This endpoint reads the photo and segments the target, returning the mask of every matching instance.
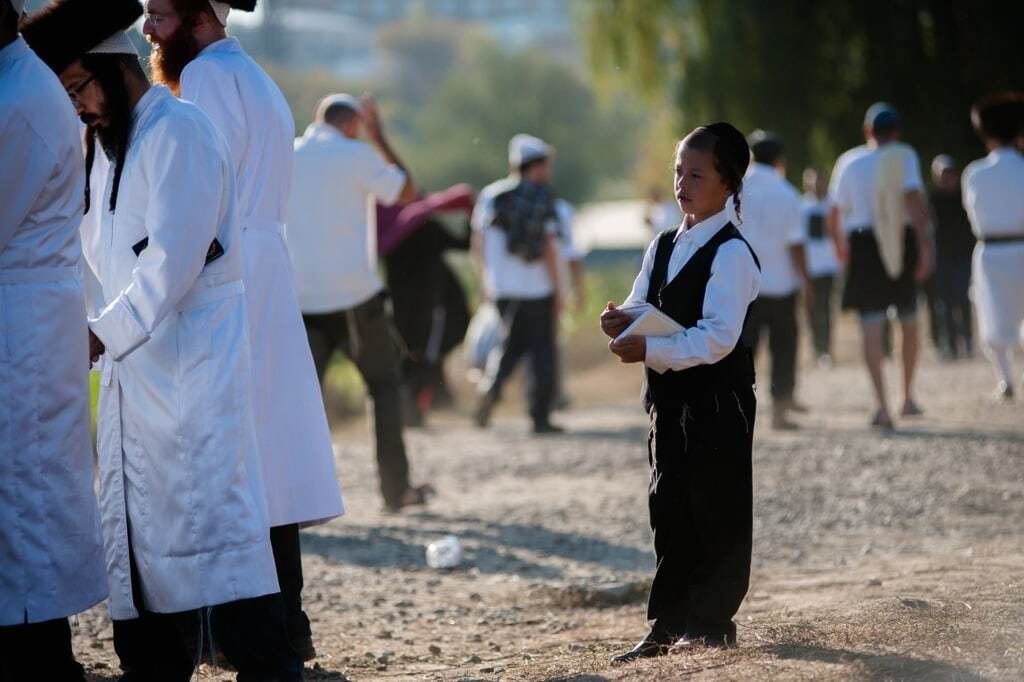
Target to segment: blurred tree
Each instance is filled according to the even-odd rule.
[[[708,120],[727,119],[746,132],[758,127],[773,129],[787,141],[790,179],[797,179],[803,165],[814,162],[828,169],[839,152],[862,141],[860,126],[864,110],[875,100],[891,101],[902,112],[906,140],[917,147],[925,161],[938,152],[951,152],[961,165],[984,152],[971,131],[968,116],[969,105],[981,95],[1004,88],[1024,89],[1024,63],[1020,51],[1024,2],[955,2],[951,0],[872,0],[815,2],[803,0],[597,0],[583,4],[592,64],[605,78],[624,79],[649,97],[668,97],[676,106],[676,129],[680,133]]]
[[[487,41],[473,40],[466,48],[465,58],[457,63],[421,107],[411,112],[413,127],[400,146],[418,180],[428,189],[438,189],[463,180],[479,188],[507,173],[507,140],[519,131],[537,135],[556,147],[555,182],[558,192],[573,202],[591,198],[601,185],[629,176],[633,164],[635,131],[640,118],[623,98],[598,103],[590,86],[567,68],[535,53],[507,52]]]

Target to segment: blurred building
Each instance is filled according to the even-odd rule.
[[[501,45],[510,49],[537,48],[557,60],[575,66],[581,62],[579,46],[573,29],[572,0],[262,0],[256,13],[250,17],[238,12],[232,14],[231,28],[253,53],[288,68],[303,69],[321,69],[343,78],[371,79],[385,68],[378,46],[378,32],[385,26],[415,17],[465,23],[493,38]]]

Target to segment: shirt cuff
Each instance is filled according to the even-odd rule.
[[[134,313],[129,303],[122,294],[97,316],[89,320],[89,327],[104,345],[106,354],[114,361],[119,361],[147,341],[150,337]]]
[[[662,374],[671,368],[671,358],[673,345],[671,337],[646,337],[646,348],[644,364],[658,374]]]

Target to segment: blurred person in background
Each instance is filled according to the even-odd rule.
[[[932,260],[923,183],[918,156],[912,148],[900,142],[902,126],[898,113],[890,104],[880,102],[871,106],[865,114],[863,131],[868,144],[846,153],[837,161],[832,180],[836,205],[832,211],[844,234],[839,242],[841,254],[849,251],[842,307],[857,311],[860,317],[865,363],[874,389],[876,408],[870,424],[881,429],[893,429],[883,372],[886,325],[890,308],[896,308],[902,335],[903,402],[899,413],[907,418],[923,414],[914,397],[914,379],[919,349],[917,323],[918,286],[930,275]]]
[[[835,247],[835,236],[836,226],[832,218],[831,208],[833,203],[829,197],[825,175],[816,167],[807,167],[803,174],[804,195],[801,200],[801,222],[806,238],[805,247],[807,267],[812,295],[810,304],[807,308],[808,325],[811,331],[814,351],[819,366],[827,368],[832,366],[833,290],[840,266]]]
[[[424,504],[432,493],[431,485],[411,486],[403,431],[399,348],[393,335],[389,298],[377,269],[376,227],[372,222],[374,203],[410,202],[416,198],[416,188],[406,168],[387,140],[375,101],[368,96],[360,100],[346,93],[326,96],[317,107],[313,122],[295,142],[293,179],[287,214],[285,237],[293,266],[299,303],[318,376],[322,384],[333,354],[339,349],[352,360],[364,380],[371,400],[381,492],[388,511]],[[368,141],[359,138],[365,129]]]
[[[470,247],[468,216],[476,198],[469,185],[456,185],[409,204],[388,206],[377,205],[378,248],[385,265],[385,279],[394,305],[394,322],[404,344],[402,364],[406,424],[422,425],[426,414],[436,403],[452,400],[444,377],[444,359],[464,338],[469,322],[469,312],[465,291],[444,256],[451,251],[468,251]],[[458,214],[467,216],[458,220],[461,229],[449,226],[442,217]]]
[[[975,104],[970,113],[973,126],[989,152],[987,156],[968,165],[962,176],[963,202],[978,242],[974,254],[972,280],[972,293],[979,320],[979,332],[998,376],[997,395],[1004,399],[1013,399],[1015,391],[1010,352],[1024,343],[1024,156],[1016,145],[1024,132],[1024,93],[1016,92],[990,96]]]
[[[960,184],[960,175],[951,156],[943,154],[935,157],[931,165],[933,189],[928,193],[936,252],[936,267],[932,279],[937,297],[941,328],[939,336],[942,344],[940,351],[945,358],[971,357],[973,353],[972,312],[969,297],[972,255],[976,241],[963,205]]]
[[[805,245],[807,239],[800,218],[800,198],[798,192],[785,178],[784,148],[780,137],[758,129],[748,139],[753,159],[744,179],[742,195],[743,217],[739,229],[760,261],[762,278],[759,293],[751,308],[743,333],[743,342],[756,354],[762,331],[767,329],[771,367],[772,428],[782,430],[796,429],[797,425],[789,419],[789,413],[807,411],[795,399],[798,337],[797,310],[799,295],[802,290],[807,301],[812,297],[806,264]]]
[[[557,364],[555,343],[557,323],[562,309],[562,286],[559,271],[558,217],[555,196],[551,188],[553,148],[537,137],[518,133],[509,141],[508,152],[510,175],[485,187],[479,195],[472,219],[476,253],[482,265],[485,295],[497,305],[505,332],[498,362],[489,362],[479,389],[480,396],[474,417],[478,426],[487,427],[493,409],[500,399],[504,385],[522,360],[528,358],[529,411],[535,435],[557,433],[564,429],[551,423],[550,416],[555,396]]]

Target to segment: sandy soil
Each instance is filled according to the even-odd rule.
[[[370,441],[361,419],[340,426],[334,435],[349,515],[303,534],[307,604],[321,656],[307,672],[308,679],[579,680],[680,678],[723,679],[1022,679],[1024,664],[1024,403],[994,403],[992,374],[982,359],[941,364],[926,352],[919,386],[926,417],[902,422],[893,435],[880,435],[866,426],[870,406],[866,376],[848,346],[833,370],[804,369],[799,396],[813,408],[795,434],[771,432],[763,402],[755,440],[755,539],[753,585],[737,618],[741,644],[737,650],[669,657],[624,668],[609,668],[608,659],[644,634],[644,597],[653,562],[646,512],[646,419],[639,406],[639,371],[606,362],[571,377],[574,408],[558,418],[570,431],[564,437],[532,438],[518,404],[504,405],[491,431],[478,431],[459,413],[434,414],[429,427],[408,432],[415,479],[432,481],[441,493],[425,511],[387,516],[380,507]],[[105,607],[80,615],[75,626],[75,648],[95,680],[115,679],[117,668]],[[459,569],[435,572],[425,565],[424,545],[450,532],[460,537],[467,557]],[[203,679],[232,679],[203,667]]]

